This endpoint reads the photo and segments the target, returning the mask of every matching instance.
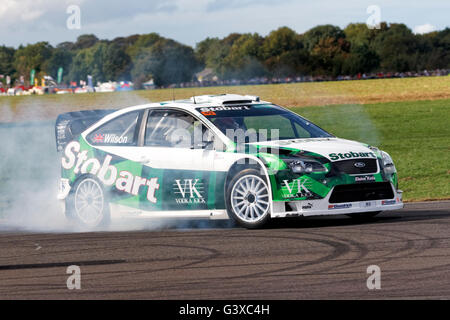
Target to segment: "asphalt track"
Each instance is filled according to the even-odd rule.
[[[0,299],[256,299],[427,299],[450,298],[450,201],[407,204],[403,210],[382,214],[367,222],[355,221],[347,217],[326,217],[291,220],[275,223],[271,228],[262,230],[247,230],[239,228],[216,228],[128,232],[65,233],[21,233],[3,230],[0,234]],[[78,265],[81,269],[81,290],[68,290],[66,268],[70,265]],[[378,265],[381,270],[381,290],[369,290],[366,285],[368,265]]]

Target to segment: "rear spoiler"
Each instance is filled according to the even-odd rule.
[[[101,110],[90,110],[71,112],[61,114],[57,117],[55,127],[55,133],[57,150],[58,152],[63,150],[66,144],[75,139],[84,131],[93,124],[107,115],[117,110],[114,109],[103,109]]]

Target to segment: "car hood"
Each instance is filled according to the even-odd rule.
[[[376,153],[365,144],[355,141],[337,138],[312,138],[308,139],[295,139],[271,141],[255,143],[250,144],[255,144],[261,147],[274,147],[279,148],[294,149],[305,152],[311,152],[325,157],[331,161],[336,161],[348,159],[363,158],[376,158]]]

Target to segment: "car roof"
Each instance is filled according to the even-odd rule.
[[[204,95],[192,97],[190,99],[167,101],[138,105],[129,107],[125,107],[107,115],[95,124],[87,129],[87,134],[109,121],[126,113],[134,111],[138,111],[151,108],[175,108],[187,111],[196,116],[204,121],[209,122],[209,120],[200,112],[195,109],[207,107],[230,106],[246,105],[257,104],[270,104],[270,102],[260,100],[258,96],[227,94],[221,94],[217,95]]]
[[[128,107],[118,110],[118,113],[124,113],[132,111],[150,108],[155,108],[168,107],[184,109],[184,110],[197,113],[197,108],[217,106],[230,106],[255,104],[270,103],[266,101],[261,101],[258,96],[227,94],[221,94],[217,95],[208,95],[194,96],[189,99],[166,101],[146,104]]]
[[[227,106],[233,106],[257,104],[270,104],[270,102],[260,100],[258,96],[227,94],[221,94],[219,95],[204,95],[192,97],[190,99],[180,100],[166,101],[139,105],[123,108],[109,114],[83,132],[84,137],[91,132],[107,122],[123,114],[134,111],[138,111],[151,108],[162,108],[166,107],[171,108],[176,108],[190,112],[208,123],[209,121],[204,115],[197,110],[197,108]],[[215,133],[226,138],[226,136],[216,128],[212,128]]]

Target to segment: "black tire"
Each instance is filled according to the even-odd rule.
[[[267,180],[264,176],[260,175],[258,170],[249,168],[238,172],[231,180],[228,184],[226,192],[226,206],[228,214],[236,223],[246,228],[251,229],[260,228],[267,224],[270,219],[270,195]],[[243,188],[246,182],[251,183],[252,180],[254,183],[255,191],[259,191],[258,193],[254,192],[253,193],[250,187],[246,192]],[[237,197],[242,197],[243,199],[236,200]],[[240,200],[245,203],[239,204]]]
[[[103,184],[93,175],[88,174],[81,177],[76,181],[66,201],[66,215],[68,219],[74,222],[79,226],[86,227],[91,229],[108,225],[110,221],[110,214],[109,205]],[[87,209],[83,210],[85,204],[93,208],[93,209],[89,211],[95,214],[89,220],[84,214]],[[88,187],[92,187],[93,191],[89,194],[84,194]],[[83,204],[82,197],[86,200]]]
[[[369,212],[353,213],[346,215],[353,219],[358,220],[369,220],[373,218],[377,215],[383,211],[376,211],[374,212]]]

